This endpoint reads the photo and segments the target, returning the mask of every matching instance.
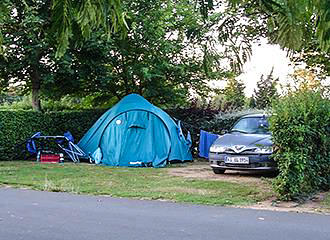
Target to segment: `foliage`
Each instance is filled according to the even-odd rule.
[[[68,95],[61,98],[57,100],[49,99],[42,99],[41,101],[43,108],[43,112],[55,111],[78,110],[102,109],[107,109],[111,107],[118,102],[117,99],[106,99],[106,103],[104,103],[97,93],[96,95],[92,95],[84,97],[77,97]],[[31,104],[31,96],[16,97],[12,96],[9,97],[7,96],[2,99],[0,94],[0,110],[33,110]]]
[[[218,91],[217,91],[216,95],[211,98],[209,103],[209,107],[212,109],[215,109],[219,111],[226,111],[225,107],[227,107],[226,101],[225,98],[224,91],[222,90]]]
[[[263,18],[256,17],[254,11],[258,5],[255,1],[249,1],[247,5],[232,4],[233,0],[219,1],[210,0],[206,1],[197,1],[202,12],[204,17],[204,21],[207,22],[206,28],[210,29],[211,33],[208,37],[211,38],[216,36],[216,40],[210,48],[218,49],[218,64],[221,66],[229,64],[230,68],[236,73],[241,73],[243,65],[250,57],[252,53],[252,44],[258,41],[261,37],[265,37],[265,33],[267,32],[266,24]],[[230,61],[222,61],[227,58]],[[219,51],[220,47],[223,51]]]
[[[303,51],[298,54],[295,54],[290,57],[295,66],[299,68],[307,64],[307,69],[318,75],[318,76],[322,78],[323,77],[330,76],[330,53],[325,52],[320,49],[315,40],[305,46]]]
[[[70,41],[78,43],[89,38],[92,32],[96,29],[102,29],[104,34],[108,35],[108,39],[111,33],[119,31],[125,35],[126,28],[125,15],[122,10],[120,0],[102,0],[94,1],[88,0],[84,1],[62,0],[50,0],[40,1],[34,0],[24,1],[4,0],[0,2],[0,49],[5,50],[0,53],[7,53],[6,48],[11,47],[3,41],[3,35],[7,35],[7,30],[2,28],[8,20],[18,16],[23,19],[29,20],[25,26],[31,28],[30,23],[34,26],[39,20],[39,24],[43,26],[40,36],[55,39],[56,57],[62,57],[68,48]],[[42,7],[42,14],[40,11]]]
[[[324,198],[321,203],[321,206],[326,209],[330,210],[330,192],[326,193]]]
[[[291,94],[297,91],[310,91],[319,90],[323,97],[329,99],[330,97],[330,83],[327,78],[323,78],[323,77],[308,69],[296,69],[293,74],[290,75],[291,81],[287,81],[287,83],[282,85],[281,87],[281,91],[283,95]]]
[[[92,109],[95,107],[94,102],[94,96],[83,98],[65,96],[58,100],[48,100],[50,99],[41,100],[43,107],[43,112],[55,111],[76,110]],[[31,103],[31,96],[25,95],[27,96],[11,96],[3,95],[3,98],[0,94],[0,110],[33,110]],[[110,107],[115,104],[112,104],[108,106],[96,105],[97,109],[101,109]]]
[[[327,52],[330,50],[330,2],[326,0],[282,0],[276,0],[267,10],[273,15],[268,19],[269,28],[272,29],[271,34],[274,34],[273,40],[284,47],[296,50],[300,50],[305,47],[306,43],[311,42],[315,37],[321,50]]]
[[[223,89],[221,90],[216,92],[216,95],[212,96],[211,100],[209,101],[208,105],[205,104],[201,106],[204,107],[214,109],[220,111],[218,112],[223,112],[225,113],[235,111],[242,111],[239,109],[256,109],[256,105],[255,100],[253,97],[248,97],[244,96],[244,99],[243,98],[239,100],[245,100],[244,101],[244,103],[242,106],[240,101],[240,108],[233,108],[226,100],[226,96],[224,93]]]
[[[124,24],[119,0],[81,1],[61,0],[31,1],[17,1],[7,0],[3,6],[10,14],[6,17],[0,18],[1,30],[4,34],[2,40],[3,45],[6,50],[0,58],[0,91],[11,91],[17,94],[32,94],[32,105],[35,110],[41,110],[40,99],[41,95],[54,98],[79,90],[83,80],[89,81],[90,76],[104,77],[104,57],[97,52],[88,51],[89,45],[81,50],[86,38],[90,39],[93,30],[97,29],[98,35],[105,34],[100,28],[107,28],[106,32],[110,33],[111,29],[116,30]],[[93,65],[86,60],[91,58],[98,59]],[[71,53],[64,54],[70,46]],[[69,45],[69,39],[76,40]],[[108,40],[108,35],[103,37]]]
[[[4,57],[0,59],[0,89],[8,92],[13,86],[16,93],[29,94],[32,90],[32,102],[35,110],[41,110],[40,98],[48,99],[58,99],[67,95],[83,97],[98,95],[98,101],[105,103],[112,100],[115,96],[118,100],[132,91],[143,95],[154,103],[165,105],[184,104],[190,89],[200,94],[206,94],[208,90],[206,82],[210,78],[217,79],[226,75],[230,70],[219,63],[219,57],[228,59],[234,55],[218,56],[214,48],[215,40],[210,38],[208,25],[211,21],[203,22],[201,15],[194,7],[191,0],[177,2],[173,0],[142,1],[132,0],[124,0],[123,5],[127,13],[127,37],[123,39],[119,34],[113,34],[110,39],[97,29],[92,32],[84,28],[77,33],[69,27],[63,25],[63,32],[72,32],[74,37],[85,30],[89,40],[70,44],[65,54],[59,60],[56,50],[57,41],[52,32],[53,21],[50,17],[52,12],[47,1],[32,1],[27,3],[10,1],[8,7],[17,12],[2,22],[2,32],[6,33],[3,39],[6,50]],[[86,17],[99,18],[92,9],[86,12]],[[62,6],[63,14],[68,10],[70,6]],[[61,37],[62,41],[68,43],[66,39]]]
[[[244,16],[251,22],[256,22],[260,24],[256,27],[260,30],[255,32],[249,32],[257,37],[267,37],[270,42],[278,44],[289,52],[293,62],[299,64],[306,63],[316,71],[321,71],[329,76],[329,66],[330,34],[330,0],[264,0],[260,1],[240,0],[229,0],[232,7],[244,12]]]
[[[175,103],[179,104],[184,102],[188,93],[188,89],[192,89],[200,93],[204,92],[207,88],[206,83],[208,77],[204,69],[204,65],[203,56],[197,54],[195,50],[191,51],[192,45],[186,38],[187,30],[201,27],[201,18],[192,5],[189,5],[189,1],[183,1],[176,3],[172,1],[143,1],[127,0],[124,3],[128,12],[129,19],[128,21],[129,29],[127,38],[123,40],[114,36],[111,42],[101,39],[103,48],[97,51],[102,51],[103,55],[106,55],[104,72],[107,74],[102,78],[91,78],[88,82],[88,87],[84,92],[88,94],[95,92],[101,93],[105,97],[115,96],[119,99],[129,93],[134,92],[142,95],[152,102],[158,104],[171,104]],[[200,48],[201,40],[194,40],[195,48]],[[91,47],[99,48],[100,43]],[[206,34],[206,30],[200,33],[202,35]]]
[[[330,188],[330,133],[329,125],[330,121],[330,103],[329,99],[323,98],[321,92],[316,90],[303,89],[299,91],[292,92],[287,96],[280,99],[273,104],[273,113],[270,119],[270,124],[274,143],[277,150],[275,156],[279,169],[279,175],[275,182],[275,189],[281,198],[286,199],[293,199],[307,195],[322,189],[326,190]]]
[[[330,2],[327,0],[275,0],[255,1],[256,5],[251,5],[251,1],[247,0],[242,1],[234,0],[229,1],[234,5],[244,9],[246,13],[254,12],[249,17],[263,19],[267,21],[268,35],[273,42],[279,43],[282,47],[300,51],[305,48],[305,46],[314,41],[316,41],[316,46],[322,51],[329,52],[330,48]]]
[[[32,136],[36,132],[40,131],[44,134],[55,135],[60,135],[69,130],[72,133],[76,140],[79,140],[85,133],[101,115],[105,110],[83,111],[57,112],[51,112],[43,113],[32,111],[4,111],[0,110],[0,155],[6,160],[14,158],[25,146],[18,147],[17,145],[24,142],[28,138]]]
[[[240,109],[244,106],[245,102],[245,98],[244,91],[245,87],[243,82],[234,78],[231,78],[227,80],[227,85],[224,90],[224,103],[223,108],[227,111],[239,110]]]
[[[246,98],[246,101],[245,106],[248,108],[256,108],[256,104],[255,99],[253,96],[251,97]]]
[[[269,34],[270,38],[273,42],[278,43],[284,48],[288,48],[293,52],[299,52],[299,54],[291,54],[292,59],[296,64],[307,63],[308,67],[317,72],[318,75],[324,74],[329,76],[330,70],[329,66],[330,40],[330,1],[326,0],[277,0],[277,4],[272,4],[272,6],[266,10],[268,17]]]
[[[29,96],[25,96],[17,98],[15,101],[13,101],[7,100],[3,102],[0,106],[0,110],[32,110],[31,101],[31,97]]]
[[[260,79],[257,83],[257,89],[254,90],[254,94],[253,99],[254,97],[256,107],[260,109],[263,109],[271,107],[271,105],[272,101],[278,97],[276,86],[278,82],[279,79],[274,79],[273,74],[274,67],[268,75],[265,79],[263,74]]]
[[[22,100],[22,97],[16,96],[12,96],[5,94],[1,94],[0,92],[0,109],[2,105],[5,104],[11,104],[18,101]]]
[[[1,22],[1,30],[4,34],[3,41],[6,50],[2,57],[0,55],[0,84],[1,90],[5,90],[9,91],[11,86],[15,84],[16,90],[16,94],[20,89],[23,93],[32,92],[32,104],[35,110],[41,110],[40,101],[40,90],[42,84],[56,66],[55,62],[55,47],[56,43],[53,36],[50,31],[52,22],[50,17],[51,13],[50,6],[50,1],[7,1],[6,7],[11,14]]]
[[[25,3],[17,1],[7,0],[6,9],[15,13],[2,19],[1,24],[4,35],[3,41],[7,51],[0,60],[0,89],[7,92],[13,87],[15,93],[32,94],[33,109],[41,110],[40,99],[59,99],[66,95],[82,97],[97,96],[98,101],[106,104],[115,98],[119,99],[131,92],[139,93],[154,103],[166,106],[184,105],[187,101],[187,96],[192,92],[205,96],[210,90],[206,83],[209,79],[220,79],[232,76],[232,72],[239,72],[243,63],[247,60],[251,52],[251,41],[256,40],[261,26],[257,21],[246,18],[245,13],[224,3],[219,13],[219,7],[212,9],[211,2],[188,0],[181,1],[167,0],[146,1],[128,0],[122,1],[121,7],[126,11],[127,36],[123,39],[121,35],[115,33],[110,38],[104,34],[101,15],[106,13],[97,11],[105,0],[77,2],[60,0],[52,1],[52,9],[49,1],[29,1]],[[107,0],[109,7],[113,5],[116,17],[111,19],[120,25],[118,21],[120,13],[118,0]],[[69,39],[72,34],[73,41],[69,44]],[[220,32],[220,37],[213,33]],[[240,21],[241,17],[248,21]],[[56,27],[59,31],[54,33]]]

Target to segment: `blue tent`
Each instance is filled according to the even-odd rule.
[[[168,161],[178,161],[193,160],[190,149],[191,145],[191,140],[184,137],[180,125],[175,122],[168,114],[159,108],[153,105],[141,96],[136,94],[130,94],[101,116],[80,141],[78,145],[85,153],[91,154],[93,159],[106,165],[115,166],[147,166],[160,167],[165,166]]]

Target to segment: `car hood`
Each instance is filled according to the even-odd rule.
[[[212,145],[216,145],[226,147],[231,147],[237,145],[243,145],[247,147],[254,147],[258,145],[270,146],[272,145],[271,136],[272,135],[264,134],[253,134],[233,133],[229,133],[219,137]]]

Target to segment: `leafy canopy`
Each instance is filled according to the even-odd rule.
[[[123,35],[126,29],[125,14],[122,10],[120,0],[86,0],[82,1],[66,0],[47,0],[43,1],[33,0],[24,0],[20,1],[10,0],[4,0],[0,2],[0,48],[3,54],[6,45],[3,45],[3,34],[2,30],[4,22],[17,14],[21,14],[16,7],[16,5],[23,5],[27,11],[36,11],[35,6],[44,5],[44,9],[49,15],[49,24],[45,30],[49,35],[50,38],[54,38],[56,42],[56,57],[62,57],[68,48],[71,39],[75,42],[79,42],[83,39],[88,39],[93,31],[97,29],[103,29],[103,33],[110,37],[110,33],[120,31]],[[26,14],[25,10],[22,14]]]
[[[265,78],[263,74],[260,79],[257,83],[257,89],[254,90],[254,95],[253,97],[255,106],[259,109],[263,109],[271,107],[271,105],[272,101],[278,97],[276,86],[278,82],[279,79],[274,79],[273,74],[274,67],[271,71]]]
[[[244,106],[245,100],[244,90],[245,88],[244,83],[239,80],[235,78],[229,78],[227,81],[227,85],[224,90],[224,98],[225,104],[224,109],[229,110],[236,110],[241,108]]]
[[[246,13],[250,13],[248,17],[253,18],[266,19],[268,30],[268,36],[274,43],[279,43],[282,47],[297,51],[301,51],[306,46],[313,41],[317,41],[317,47],[322,51],[329,52],[330,48],[330,1],[326,0],[268,0],[254,1],[258,3],[251,8],[252,0],[229,0],[234,5],[239,6],[244,9]]]

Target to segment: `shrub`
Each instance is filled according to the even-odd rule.
[[[9,160],[14,158],[21,149],[18,149],[17,145],[22,143],[36,132],[40,131],[45,135],[61,135],[68,130],[72,133],[76,140],[79,140],[85,133],[102,114],[105,110],[81,111],[59,112],[51,112],[41,113],[33,111],[0,111],[0,160]]]
[[[329,189],[330,183],[330,100],[323,98],[321,93],[308,90],[292,93],[285,97],[277,101],[273,105],[273,113],[270,119],[270,124],[273,135],[273,142],[278,150],[274,156],[279,168],[279,175],[274,183],[275,189],[281,198],[286,200],[299,198],[305,196],[322,189]]]

